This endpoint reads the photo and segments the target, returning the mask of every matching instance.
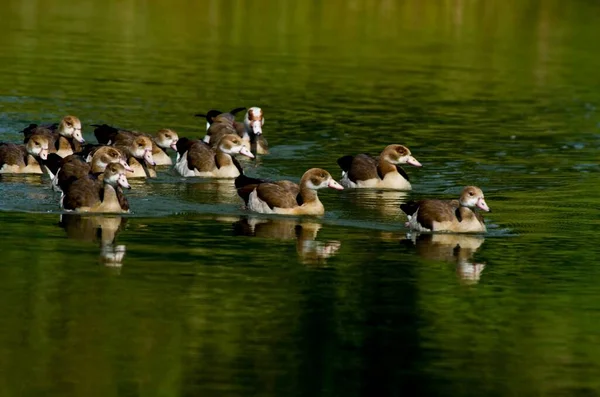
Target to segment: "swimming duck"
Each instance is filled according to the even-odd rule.
[[[129,212],[129,206],[126,197],[123,195],[122,188],[130,189],[124,166],[118,163],[112,163],[107,166],[103,174],[98,177],[89,174],[85,177],[77,180],[68,186],[61,199],[61,205],[63,209],[81,212],[108,212],[112,213]]]
[[[0,173],[20,173],[43,174],[40,162],[47,159],[49,148],[49,142],[47,136],[43,134],[34,134],[29,137],[26,144],[0,143]]]
[[[56,124],[38,126],[37,124],[31,124],[22,131],[25,136],[24,143],[27,143],[28,139],[34,134],[45,134],[49,141],[49,153],[56,153],[62,157],[81,151],[81,145],[85,143],[82,133],[81,121],[76,117],[68,115],[62,118],[61,122]]]
[[[355,156],[350,155],[342,157],[337,160],[338,165],[343,169],[341,183],[345,187],[352,188],[384,188],[402,190],[411,190],[408,174],[398,165],[403,164],[407,164],[418,167],[423,166],[411,154],[410,150],[406,147],[402,145],[393,144],[386,147],[381,153],[379,157],[375,158],[367,154],[359,154]]]
[[[255,156],[244,146],[240,137],[233,134],[229,134],[222,137],[214,149],[202,141],[198,140],[190,140],[183,138],[177,143],[178,151],[180,157],[175,166],[175,170],[181,175],[185,177],[196,176],[218,178],[235,178],[243,173],[241,166],[233,156],[235,154],[240,154],[252,158]]]
[[[217,116],[223,115],[227,118],[232,122],[236,121],[235,120],[235,115],[240,112],[246,110],[245,106],[230,110],[229,112],[225,113],[218,110],[213,109],[209,110],[206,114],[198,113],[200,114],[195,114],[195,117],[201,117],[206,119],[206,130],[210,129],[210,126],[214,121]]]
[[[85,177],[89,174],[98,175],[104,172],[108,165],[114,163],[120,163],[129,173],[134,171],[128,164],[120,151],[113,147],[108,146],[104,146],[95,151],[90,163],[86,162],[81,156],[75,154],[66,157],[60,162],[60,167],[52,181],[53,189],[60,192],[65,191],[68,186],[78,179]],[[55,154],[51,154],[50,157]]]
[[[247,177],[243,175],[237,178],[236,185],[239,194],[244,200],[248,209],[259,213],[297,215],[324,215],[324,207],[318,198],[317,191],[322,188],[332,188],[338,190],[343,190],[342,186],[334,180],[327,171],[317,168],[312,168],[305,172],[302,177],[299,185],[289,181],[269,182]]]
[[[177,133],[170,129],[160,129],[155,137],[152,137],[153,141],[153,147],[152,154],[154,162],[157,166],[164,165],[172,165],[173,163],[171,158],[168,154],[167,150],[170,148],[177,151],[177,147],[176,144],[179,138]]]
[[[268,154],[268,144],[262,133],[262,127],[264,124],[264,118],[262,109],[258,107],[250,107],[247,112],[244,119],[244,125],[245,129],[243,138],[251,148],[252,151],[257,154]]]
[[[176,143],[179,137],[177,133],[170,129],[160,129],[155,137],[150,134],[137,131],[127,130],[118,128],[105,124],[100,125],[94,124],[95,129],[94,133],[99,143],[105,145],[113,145],[117,146],[117,142],[121,142],[128,139],[129,140],[142,136],[149,138],[152,144],[152,153],[154,165],[172,165],[172,161],[167,152],[168,147],[176,150]],[[141,169],[132,176],[135,177],[143,177]],[[150,170],[152,177],[156,176],[154,170]],[[138,166],[134,164],[134,166],[141,167],[141,165]]]
[[[115,138],[114,147],[121,151],[127,159],[127,162],[133,170],[133,173],[128,177],[133,178],[144,178],[148,177],[152,178],[156,177],[156,171],[154,168],[155,164],[152,152],[153,148],[153,144],[151,139],[144,135],[137,136],[132,134],[122,133],[118,133]]]
[[[458,200],[429,200],[413,201],[400,205],[401,209],[405,212],[408,217],[408,221],[405,225],[413,230],[421,232],[440,231],[448,232],[469,233],[486,232],[486,228],[483,217],[480,213],[474,211],[475,207],[487,212],[491,211],[486,202],[482,190],[475,186],[467,186],[463,190]]]

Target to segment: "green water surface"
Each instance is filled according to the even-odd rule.
[[[208,1],[0,0],[0,141],[20,142],[20,129],[32,122],[55,122],[68,113],[82,118],[86,140],[94,142],[92,123],[106,123],[149,132],[168,127],[189,138],[203,137],[203,122],[192,114],[209,110],[259,105],[265,112],[264,132],[272,154],[244,163],[247,175],[297,181],[307,168],[323,167],[339,178],[338,157],[363,152],[377,153],[390,143],[406,144],[424,168],[408,168],[413,192],[320,191],[326,216],[306,219],[248,215],[230,182],[181,178],[164,169],[154,180],[134,181],[128,195],[133,214],[122,217],[62,215],[46,176],[0,176],[0,396],[415,396],[600,395],[600,212],[600,3],[593,1],[523,0],[494,1],[454,0]],[[455,198],[465,184],[480,185],[493,212],[486,216],[487,236],[408,236],[399,203],[422,197]]]

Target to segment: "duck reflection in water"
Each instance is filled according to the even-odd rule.
[[[408,196],[408,192],[395,190],[369,189],[355,189],[347,192],[347,196],[354,205],[368,210],[369,213],[376,211],[385,216],[399,216],[404,215],[399,205],[405,203]]]
[[[408,233],[404,241],[411,242],[415,245],[419,256],[425,259],[431,260],[451,262],[456,263],[456,269],[458,277],[466,284],[477,284],[486,264],[473,262],[473,256],[486,239],[480,235],[452,234],[430,234]]]
[[[303,264],[314,264],[318,265],[325,264],[327,259],[336,255],[341,246],[341,242],[333,240],[325,242],[316,240],[318,232],[323,226],[318,222],[294,219],[275,219],[252,217],[243,218],[234,223],[234,233],[237,235],[242,235],[263,238],[270,238],[282,240],[296,240],[296,248],[298,256]]]
[[[125,227],[126,219],[119,216],[83,215],[79,214],[63,214],[60,219],[59,226],[65,229],[68,238],[95,243],[100,243],[100,257],[102,262],[107,266],[116,267],[120,267],[126,252],[126,245],[115,245],[115,239],[120,230]]]

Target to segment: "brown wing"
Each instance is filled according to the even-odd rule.
[[[235,130],[238,136],[243,137],[245,133],[245,127],[244,123],[235,122],[235,120],[233,125]]]
[[[379,178],[377,170],[377,160],[370,156],[366,154],[359,154],[354,156],[350,169],[348,173],[348,177],[351,181],[355,182],[360,181],[364,181],[375,178]]]
[[[86,163],[83,158],[77,155],[69,155],[63,159],[61,168],[57,175],[58,183],[59,186],[63,192],[68,189],[68,186],[77,180],[85,177],[90,173],[91,168],[90,164]]]
[[[272,210],[274,207],[285,208],[293,208],[298,206],[298,203],[296,199],[297,193],[296,193],[280,183],[265,183],[258,185],[257,190],[258,197],[266,203]]]
[[[419,224],[431,230],[434,222],[445,222],[457,220],[456,211],[459,207],[458,200],[445,201],[441,200],[423,200],[418,203],[419,204],[417,220]]]
[[[212,123],[206,134],[210,136],[210,145],[214,147],[220,141],[222,137],[228,134],[237,134],[236,130],[232,126],[225,123]]]
[[[196,169],[201,172],[208,172],[213,171],[216,167],[215,157],[215,153],[213,149],[203,142],[198,141],[193,144],[188,151],[187,157],[188,163],[188,168],[192,170]]]
[[[74,210],[83,207],[90,207],[100,203],[101,201],[101,196],[102,182],[91,176],[82,178],[72,183],[66,191],[63,200],[63,207],[68,210]]]
[[[5,164],[10,165],[16,165],[20,167],[26,167],[27,152],[24,145],[18,145],[10,143],[0,143],[0,168],[4,166]]]

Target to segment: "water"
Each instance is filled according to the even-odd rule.
[[[192,115],[213,108],[225,110],[239,106],[262,106],[266,119],[264,129],[272,154],[245,164],[248,175],[297,180],[307,168],[322,167],[339,176],[335,160],[342,155],[378,151],[391,142],[406,144],[424,167],[407,169],[414,189],[411,193],[342,191],[320,193],[327,212],[321,219],[249,216],[229,183],[182,179],[164,169],[154,181],[136,181],[128,195],[133,213],[122,217],[60,215],[57,198],[44,177],[0,176],[0,314],[0,394],[8,396],[211,395],[370,395],[523,395],[596,395],[600,389],[600,312],[597,234],[599,230],[600,83],[598,45],[600,8],[596,2],[520,1],[496,2],[330,1],[325,4],[294,1],[140,3],[131,1],[43,2],[3,0],[0,4],[3,25],[0,41],[0,141],[20,141],[18,131],[30,122],[52,122],[69,113],[82,118],[85,139],[94,140],[89,124],[104,122],[151,132],[167,126],[188,137],[201,137],[203,122]],[[407,236],[399,204],[414,197],[455,197],[466,183],[481,186],[494,212],[486,216],[489,233],[485,236]]]

